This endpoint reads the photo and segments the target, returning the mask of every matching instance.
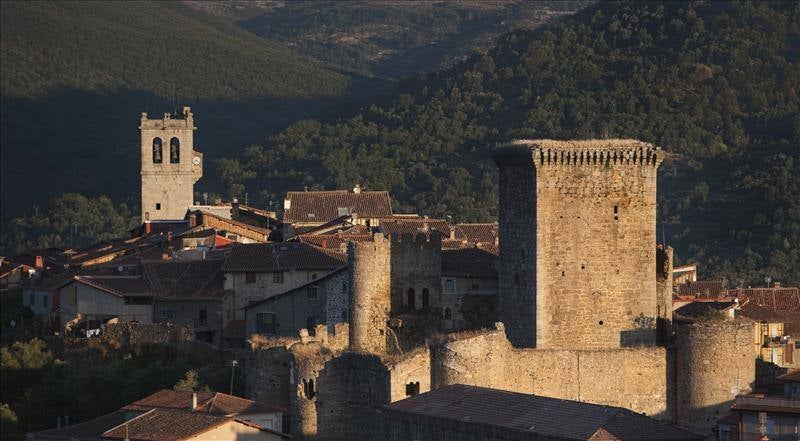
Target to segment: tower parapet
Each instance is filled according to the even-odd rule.
[[[578,141],[516,140],[498,147],[494,157],[499,169],[500,264],[499,269],[500,295],[498,313],[514,346],[588,349],[611,348],[654,343],[657,315],[655,236],[656,208],[656,170],[662,159],[661,150],[650,144],[635,140],[582,140]]]

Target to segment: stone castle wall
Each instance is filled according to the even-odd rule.
[[[506,338],[501,325],[498,330],[475,334],[462,339],[445,342],[434,347],[432,365],[434,388],[450,384],[466,384],[607,405],[623,407],[658,418],[667,419],[671,417],[668,407],[667,389],[669,370],[666,349],[657,347],[644,347],[592,350],[540,349],[515,349]]]
[[[101,339],[113,347],[133,347],[145,344],[178,344],[188,342],[194,340],[194,334],[191,326],[177,326],[165,323],[146,324],[125,322],[127,323],[105,324],[101,335]]]
[[[387,346],[387,326],[391,305],[391,277],[390,273],[391,243],[381,234],[376,234],[372,242],[352,242],[348,243],[349,277],[348,284],[349,288],[351,323],[349,327],[351,348],[355,351],[360,351],[372,353],[385,353]]]
[[[423,347],[406,354],[400,359],[394,362],[389,365],[390,385],[390,398],[391,402],[397,401],[408,397],[414,394],[427,392],[431,390],[431,362],[430,351],[427,347]],[[409,393],[408,386],[413,384],[414,392]]]
[[[317,401],[317,425],[319,434],[316,439],[336,441],[353,440],[381,440],[383,431],[383,416],[380,410],[381,406],[390,402],[390,373],[388,367],[377,355],[363,353],[347,352],[327,362],[319,377],[319,395]]]
[[[434,233],[427,239],[425,234],[392,236],[391,241],[391,291],[392,303],[391,311],[393,315],[405,310],[412,310],[421,308],[425,306],[441,306],[442,302],[441,261],[441,235]],[[423,298],[427,291],[427,305],[423,305]],[[414,304],[408,304],[412,299]],[[413,291],[413,295],[408,294]]]
[[[514,143],[500,150],[495,157],[500,169],[500,223],[501,227],[500,320],[510,324],[509,337],[514,345],[543,348],[599,349],[655,343],[657,310],[655,257],[656,189],[657,150],[647,144],[635,141],[592,141],[580,142],[524,141]],[[531,320],[531,309],[535,310],[535,318]]]
[[[704,433],[709,433],[718,419],[728,413],[736,395],[749,393],[752,389],[755,378],[756,355],[753,350],[754,323],[748,320],[738,319],[734,321],[711,321],[692,323],[676,323],[674,327],[676,332],[677,406],[677,423]]]

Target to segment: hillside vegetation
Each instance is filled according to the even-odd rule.
[[[349,78],[318,62],[299,56],[282,46],[258,38],[250,33],[191,9],[169,2],[22,2],[10,1],[3,4],[1,34],[3,59],[0,83],[3,96],[24,97],[41,96],[58,89],[110,92],[119,89],[143,90],[168,99],[238,99],[243,98],[336,96],[346,92]]]
[[[445,73],[404,84],[390,104],[369,106],[349,117],[331,122],[312,120],[300,121],[236,158],[217,161],[230,196],[247,193],[263,202],[279,199],[288,188],[349,188],[356,181],[375,189],[388,189],[396,199],[396,211],[418,211],[435,216],[453,215],[457,221],[490,220],[496,216],[496,170],[490,159],[493,143],[515,137],[559,138],[630,137],[656,143],[670,154],[660,173],[658,235],[677,248],[678,261],[699,260],[705,277],[726,277],[731,285],[763,283],[765,277],[800,284],[800,149],[800,120],[798,90],[800,83],[800,5],[792,2],[648,3],[600,3],[542,29],[506,34],[495,49]]]
[[[453,2],[445,1],[324,1],[277,2],[260,4],[264,12],[255,14],[243,5],[213,2],[189,2],[192,6],[214,11],[223,16],[241,18],[237,24],[268,40],[281,43],[300,53],[335,64],[383,77],[400,79],[439,70],[451,66],[477,51],[484,51],[493,47],[499,35],[517,28],[534,28],[555,17],[572,13],[592,2],[588,1],[535,1],[504,0],[491,2],[470,0]],[[242,17],[247,12],[255,16]]]
[[[65,192],[78,192],[89,196],[110,195],[118,202],[136,194],[139,186],[139,146],[137,126],[141,111],[157,116],[189,103],[198,116],[197,146],[210,158],[231,153],[301,117],[308,117],[333,101],[347,99],[356,90],[364,96],[381,89],[379,84],[307,58],[217,18],[175,2],[8,2],[0,10],[0,77],[2,156],[0,163],[0,190],[2,218],[33,212],[33,208]],[[213,171],[209,166],[205,182],[215,183]]]

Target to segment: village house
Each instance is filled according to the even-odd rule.
[[[217,345],[222,344],[222,333],[233,320],[233,293],[224,289],[224,277],[221,269],[224,262],[221,258],[212,260],[143,262],[142,267],[143,276],[155,298],[153,321],[159,323],[173,323],[181,326],[190,324],[194,331],[196,339]]]
[[[245,307],[246,325],[247,335],[257,334],[293,336],[298,334],[301,329],[307,329],[312,335],[317,324],[327,324],[330,331],[335,323],[347,322],[348,310],[347,277],[346,266],[342,266],[326,275],[283,293],[275,295],[251,304]]]
[[[253,303],[281,294],[324,276],[346,263],[346,255],[340,252],[325,250],[304,243],[294,242],[280,242],[282,243],[244,244],[233,246],[222,268],[225,275],[225,289],[234,292],[234,308],[236,320],[245,320],[245,307]]]
[[[517,441],[537,439],[548,440],[615,440],[619,441],[648,439],[684,441],[705,439],[705,437],[657,421],[642,414],[622,408],[472,386],[454,384],[382,406],[385,417],[385,439],[391,441],[407,441],[427,439],[462,440],[475,440],[498,439]]]
[[[447,329],[456,329],[488,327],[496,321],[496,313],[498,289],[497,260],[498,256],[487,251],[476,248],[464,248],[466,249],[442,250],[442,276],[443,320],[442,328]]]
[[[288,192],[284,201],[283,226],[283,235],[285,239],[301,234],[344,216],[351,217],[355,224],[371,226],[379,226],[381,218],[389,218],[393,217],[389,194],[385,191],[364,191],[357,185],[352,190]]]
[[[146,282],[139,276],[74,276],[71,281],[59,290],[59,327],[66,330],[81,329],[88,333],[95,332],[100,329],[101,325],[112,319],[117,319],[122,322],[152,323],[153,305],[154,296]]]
[[[111,413],[79,424],[27,434],[29,441],[116,440],[178,441],[185,440],[229,440],[244,439],[256,441],[283,441],[292,437],[283,432],[286,409],[221,393],[162,390]]]

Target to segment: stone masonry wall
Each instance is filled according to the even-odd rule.
[[[428,306],[441,306],[442,302],[441,261],[441,235],[433,233],[428,240],[425,234],[420,233],[415,236],[408,234],[391,237],[391,294],[392,300],[391,311],[393,316],[405,309],[410,310],[423,308],[423,293],[428,292]],[[409,297],[413,297],[414,304],[409,304]],[[413,296],[408,295],[413,290]]]
[[[407,354],[401,359],[390,365],[389,371],[390,377],[390,401],[392,402],[400,400],[417,393],[424,393],[431,390],[431,364],[430,351],[426,346],[417,350]],[[407,386],[411,384],[417,387],[412,394],[408,394]]]
[[[148,119],[146,113],[142,114],[140,123],[141,143],[141,204],[142,222],[148,217],[152,220],[172,220],[183,219],[189,206],[193,204],[193,185],[202,175],[202,154],[193,150],[193,133],[195,129],[192,112],[185,107],[184,118],[172,118],[166,115],[160,119]],[[173,137],[179,139],[179,162],[174,164],[170,162],[170,141]],[[160,137],[162,148],[162,163],[153,163],[153,140]],[[197,165],[192,162],[195,157],[201,159]],[[160,204],[160,210],[156,209],[156,203]]]
[[[458,383],[534,394],[593,403],[623,407],[661,419],[670,419],[667,404],[667,382],[668,370],[666,349],[657,347],[642,347],[594,350],[538,349],[515,349],[504,335],[502,325],[498,323],[498,330],[444,343],[434,347],[433,364],[433,388]]]
[[[501,265],[510,267],[500,271],[500,319],[510,324],[509,337],[516,346],[531,346],[531,334],[535,335],[535,346],[541,348],[602,349],[655,343],[656,315],[655,227],[656,219],[656,170],[660,160],[652,146],[636,141],[581,141],[577,142],[523,141],[514,143],[494,156],[500,168],[500,185]],[[529,320],[531,304],[536,310],[535,320]],[[535,229],[535,240],[531,236],[531,229]]]
[[[319,382],[319,395],[317,399],[317,425],[319,434],[317,439],[321,441],[372,440],[382,440],[383,416],[380,410],[381,406],[390,402],[390,372],[386,365],[377,355],[361,353],[346,352],[328,362],[320,373]]]
[[[748,320],[738,319],[734,321],[711,321],[692,323],[676,323],[677,419],[678,424],[705,433],[709,433],[719,418],[727,414],[737,394],[749,394],[755,381],[756,362],[752,347],[754,323]]]
[[[508,337],[513,345],[519,347],[535,347],[537,339],[536,328],[536,273],[537,263],[536,254],[537,244],[536,230],[537,204],[535,169],[532,165],[532,156],[529,150],[511,149],[494,155],[499,169],[499,196],[498,207],[499,235],[502,239],[499,244],[498,283],[498,320],[506,324]]]
[[[349,275],[350,319],[350,342],[352,350],[380,354],[386,352],[387,344],[387,325],[391,305],[390,268],[391,244],[382,234],[376,234],[373,242],[352,242],[348,244]]]

